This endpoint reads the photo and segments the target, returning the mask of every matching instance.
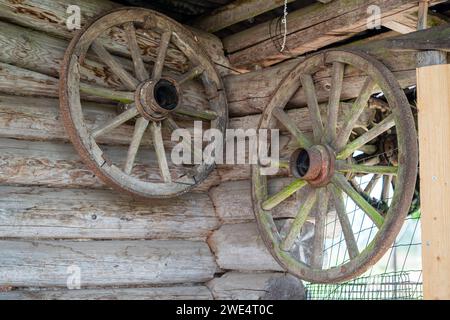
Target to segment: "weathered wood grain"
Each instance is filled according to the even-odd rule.
[[[217,214],[223,223],[231,224],[254,221],[254,214],[251,196],[251,180],[244,180],[242,181],[229,181],[223,182],[219,185],[210,189],[209,193],[214,205]],[[275,219],[280,219],[290,221],[295,218],[301,205],[305,202],[310,187],[307,186],[283,202],[272,210],[272,214]],[[268,187],[269,194],[273,194],[280,191],[284,187],[294,180],[291,178],[283,178],[273,178],[269,180]],[[328,209],[327,217],[328,221],[332,221],[336,219],[336,214],[334,206],[330,203]],[[313,223],[315,215],[318,210],[318,204],[316,204],[311,211],[308,221]],[[327,230],[326,238],[334,238],[333,230]]]
[[[202,285],[188,285],[184,286],[155,287],[139,288],[113,288],[91,289],[70,290],[66,289],[24,289],[14,290],[7,292],[0,292],[0,300],[211,300],[212,296],[208,288]]]
[[[220,300],[305,300],[306,296],[305,289],[302,281],[288,274],[282,273],[272,273],[264,272],[260,273],[252,272],[245,273],[241,272],[228,272],[223,275],[212,280],[207,284],[214,298]]]
[[[269,66],[292,57],[316,50],[341,40],[346,39],[368,28],[368,17],[370,20],[369,4],[363,0],[349,2],[345,0],[337,0],[327,4],[315,4],[293,12],[289,14],[289,32],[287,36],[287,50],[281,53],[280,48],[272,38],[274,32],[270,32],[274,27],[274,23],[269,21],[223,39],[226,51],[231,53],[229,57],[232,64],[239,67],[247,67],[256,64],[263,66]],[[370,3],[380,9],[381,18],[384,23],[397,19],[398,15],[408,14],[418,10],[417,1],[413,0],[401,0],[389,1],[377,0]],[[430,3],[439,3],[443,0],[435,0]]]
[[[37,72],[0,62],[0,93],[4,93],[12,95],[21,96],[48,97],[53,98],[59,97],[58,84],[58,79],[54,77]],[[199,110],[204,110],[209,108],[209,104],[204,94],[201,84],[191,81],[182,88],[184,107]],[[81,96],[82,100],[111,104],[112,100],[106,100],[97,96],[82,94]],[[95,88],[95,86],[90,88]]]
[[[1,62],[44,74],[49,76],[58,77],[60,67],[65,51],[68,46],[68,41],[26,28],[4,22],[0,22],[0,44],[2,48],[0,55]],[[86,67],[83,68],[82,80],[91,83],[102,86],[111,86],[119,88],[123,88],[118,78],[102,63],[98,61],[88,60],[85,61]],[[129,60],[121,58],[120,61],[130,70],[131,65]]]
[[[416,50],[404,51],[408,47],[412,49],[418,48],[413,43],[417,40],[423,47],[427,42],[432,46],[441,46],[449,41],[450,28],[446,25],[438,28],[432,28],[414,33],[387,38],[376,36],[373,41],[358,41],[353,44],[344,46],[345,48],[362,50],[382,62],[392,71],[403,88],[416,84]],[[230,112],[234,116],[260,113],[262,108],[267,104],[280,82],[296,64],[305,59],[301,57],[281,63],[279,65],[240,75],[231,75],[224,78]],[[342,94],[342,99],[350,99],[356,97],[364,79],[353,74],[349,76],[345,76]],[[319,102],[325,102],[329,94],[330,76],[322,73],[321,78],[316,80],[316,86]],[[306,105],[306,99],[302,89],[294,95],[290,103],[297,107]],[[391,50],[399,46],[402,51]]]
[[[209,197],[205,194],[194,193],[169,200],[140,200],[108,190],[59,189],[39,187],[14,187],[0,186],[0,238],[14,238],[77,239],[203,239],[207,236],[209,231],[219,227],[219,222]]]
[[[71,144],[66,144],[55,142],[30,141],[0,138],[0,181],[3,185],[24,186],[42,186],[56,188],[84,188],[103,189],[107,188],[83,163]],[[138,155],[137,164],[133,169],[133,174],[144,179],[155,182],[161,181],[158,165],[153,150],[145,148]],[[211,187],[220,183],[220,177],[214,170],[204,182],[194,188],[193,192],[198,193],[207,192]],[[126,155],[127,147],[111,146],[104,149],[107,155],[114,161],[121,164]],[[171,173],[174,178],[178,178],[185,174],[185,170],[175,166],[171,166]]]
[[[300,58],[276,66],[241,75],[231,75],[225,78],[225,86],[227,93],[228,105],[231,116],[241,116],[261,113],[265,106],[267,105],[280,82],[296,64],[300,62],[304,58]],[[415,59],[415,53],[410,52],[408,53],[392,53],[391,59],[388,65],[394,65],[397,59],[395,55],[404,57],[408,60],[397,61],[400,63],[393,70],[394,74],[399,81],[402,87],[407,87],[415,84],[415,67],[412,63]],[[341,98],[343,100],[349,100],[357,97],[366,77],[359,74],[352,73],[351,75],[346,75],[344,79]],[[331,77],[329,73],[319,73],[314,77],[317,97],[320,104],[327,102],[330,94]],[[307,105],[307,100],[304,90],[300,87],[289,103],[293,107],[299,108]],[[403,69],[400,68],[410,61],[409,68]]]
[[[67,12],[68,6],[75,4],[68,0],[34,0],[18,1],[0,0],[0,17],[4,20],[11,22],[18,25],[41,31],[51,35],[68,39],[72,38],[76,30],[69,30],[66,25],[66,20],[71,16]],[[94,2],[86,0],[80,0],[75,3],[80,8],[81,18],[81,25],[83,26],[97,16],[105,13],[113,9],[120,8],[119,4],[109,1],[103,0]],[[221,65],[229,66],[228,60],[224,57],[222,43],[216,36],[190,28],[194,35],[205,49],[213,61]],[[126,46],[126,37],[124,32],[118,28],[114,28],[103,38],[102,42],[111,50],[121,55],[130,56]],[[156,57],[159,38],[155,36],[155,32],[148,32],[146,35],[142,30],[138,30],[138,39],[145,61],[153,61]],[[167,65],[174,69],[182,69],[187,67],[186,62],[186,57],[177,49],[173,47],[169,51],[167,59]],[[230,70],[219,66],[218,71],[224,74],[228,74]]]
[[[281,267],[270,254],[259,234],[256,223],[244,223],[240,224],[234,224],[224,225],[219,229],[213,232],[212,236],[208,240],[209,245],[216,257],[216,261],[221,269],[229,270],[252,271],[284,271]],[[248,208],[249,212],[252,209]]]
[[[44,185],[52,187],[103,187],[84,166],[70,145],[65,145],[60,142],[68,142],[68,138],[60,119],[57,99],[39,98],[40,104],[36,105],[35,98],[0,95],[0,147],[2,151],[1,162],[0,180],[8,184]],[[110,146],[103,146],[106,153],[113,161],[123,162],[127,153],[127,145],[131,139],[133,132],[133,127],[126,124],[114,130],[112,134],[103,136],[100,141]],[[217,166],[217,170],[211,174],[205,182],[197,187],[196,191],[206,191],[212,186],[222,181],[250,179],[250,165],[232,165],[222,164]],[[138,153],[138,161],[140,165],[135,167],[135,174],[142,177],[147,176],[151,179],[160,179],[159,170],[152,147],[148,145],[152,139],[149,133],[144,136],[144,150]],[[96,127],[112,118],[117,114],[113,106],[90,103],[85,103],[85,119],[89,126]],[[229,127],[235,129],[256,129],[261,115],[252,115],[230,119]],[[288,110],[288,115],[299,125],[299,129],[309,133],[311,129],[307,108]],[[282,146],[282,156],[289,157],[294,147],[288,137],[282,136],[280,141]],[[184,174],[184,170],[178,167],[171,166],[171,171],[175,177]],[[361,117],[359,125],[365,125],[372,118],[369,112]],[[349,104],[342,104],[340,120],[346,114]],[[168,145],[172,145],[168,132],[164,131],[165,140]],[[52,143],[47,143],[16,141],[18,140],[47,141]],[[327,111],[324,104],[321,109],[324,116]],[[185,127],[189,128],[190,123],[186,123]],[[286,131],[282,127],[282,135]]]
[[[14,287],[66,287],[70,271],[67,267],[74,266],[79,267],[81,279],[81,289],[96,286],[146,285],[176,283],[203,282],[212,279],[217,269],[214,259],[207,245],[203,242],[181,241],[84,241],[80,242],[68,241],[20,241],[0,240],[0,249],[2,253],[0,257],[0,285],[8,285]]]
[[[278,66],[240,75],[232,75],[225,78],[225,84],[230,112],[231,116],[239,116],[260,113],[262,109],[267,103],[281,80],[302,58],[283,63]],[[24,95],[52,97],[57,97],[57,82],[55,78],[6,64],[0,62],[0,92]],[[387,50],[386,47],[391,47],[396,38],[391,38],[360,44],[356,43],[355,47],[363,50],[380,60],[393,72],[403,87],[415,84],[416,55],[414,51],[398,52]],[[355,98],[359,93],[358,89],[362,86],[363,78],[354,75],[345,77],[342,98],[347,99]],[[438,43],[448,38],[448,28],[436,32],[432,29],[426,30],[422,37],[418,32],[410,35],[409,42],[417,34],[418,39],[425,37],[429,42]],[[325,102],[329,94],[330,76],[323,73],[320,79],[316,79],[319,102]],[[201,107],[204,103],[203,99],[198,100],[198,95],[193,90],[184,93],[188,102],[191,101],[192,106]],[[296,107],[304,106],[307,102],[302,89],[290,101]]]
[[[217,213],[220,219],[225,223],[240,223],[254,220],[254,216],[251,195],[251,180],[244,180],[242,181],[230,181],[222,182],[219,186],[211,188],[209,193],[214,204]],[[298,199],[295,195],[293,197],[287,200],[274,209],[274,217],[279,218],[288,218],[295,217],[298,209],[296,203]],[[292,180],[288,178],[280,178],[270,184],[270,189],[268,193],[278,191],[285,185],[289,183]]]

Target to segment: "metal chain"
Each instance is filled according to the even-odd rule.
[[[285,48],[286,44],[287,36],[287,17],[288,13],[287,8],[287,0],[285,0],[284,5],[284,13],[283,18],[281,21],[284,27],[284,32],[282,45],[280,51],[281,52],[283,52]]]

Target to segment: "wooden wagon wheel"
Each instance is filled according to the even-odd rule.
[[[66,52],[60,74],[60,105],[63,119],[71,140],[84,161],[96,175],[113,188],[143,197],[170,197],[186,192],[206,178],[213,168],[215,164],[205,163],[190,166],[182,176],[173,177],[166,154],[167,150],[163,139],[162,130],[172,131],[179,128],[178,118],[187,118],[191,121],[202,121],[210,128],[214,128],[224,132],[228,116],[226,100],[221,80],[216,72],[212,63],[191,32],[176,22],[154,11],[138,8],[122,8],[103,15],[84,28],[71,42]],[[89,128],[85,121],[80,93],[125,105],[123,112],[106,122],[93,128]],[[111,134],[112,130],[131,122],[135,126],[126,157],[118,163],[109,158],[98,139]],[[138,151],[145,138],[146,129],[151,128],[151,141],[155,151],[160,173],[160,181],[150,181],[145,177],[134,175],[133,170]],[[114,76],[120,79],[121,88],[94,86],[80,81],[85,60],[87,55],[106,65]],[[202,87],[202,94],[209,107],[202,109],[184,105],[183,86],[192,80]],[[119,28],[125,35],[128,55],[116,57],[111,54],[104,35],[113,28]],[[157,53],[150,61],[146,58],[138,43],[138,38],[148,31],[153,33],[155,41],[159,41]],[[185,71],[174,72],[165,67],[166,56],[170,46],[186,59],[188,66]],[[193,153],[202,152],[197,148]]]
[[[297,147],[286,165],[295,177],[294,181],[274,194],[268,194],[268,176],[262,174],[260,165],[252,165],[252,191],[254,211],[262,237],[270,252],[285,270],[305,280],[320,283],[340,282],[360,275],[383,256],[398,234],[410,207],[415,185],[418,162],[418,151],[415,124],[407,98],[392,74],[384,65],[362,52],[341,50],[331,50],[311,57],[300,63],[286,76],[273,96],[261,119],[260,129],[284,128],[289,132]],[[354,176],[366,174],[384,177],[385,185],[389,185],[392,177],[396,179],[396,187],[388,208],[384,212],[374,207],[360,189],[355,189]],[[336,211],[336,220],[340,224],[347,252],[347,257],[341,264],[324,266],[324,251],[326,219],[330,207]],[[396,167],[391,163],[377,164],[373,160],[362,164],[355,161],[365,147],[381,136],[394,131],[398,146]],[[383,118],[373,122],[365,133],[354,134],[354,127],[361,115],[368,107],[369,98],[376,92],[383,94],[390,111]],[[351,225],[343,195],[370,219],[376,230],[375,235],[365,244],[358,243]],[[287,110],[283,110],[300,87],[307,101],[312,128],[312,136],[299,130],[298,124],[289,117]],[[303,192],[303,201],[298,204],[296,216],[283,231],[279,230],[273,215],[273,209],[296,194],[298,200],[298,192]],[[363,81],[358,98],[352,102],[349,113],[340,116],[342,86],[346,85],[344,80],[362,76]],[[314,221],[314,234],[312,238],[312,252],[309,261],[300,259],[294,249],[308,218]],[[316,79],[325,78],[330,75],[328,106],[322,118],[315,89]],[[383,186],[384,197],[386,192]]]

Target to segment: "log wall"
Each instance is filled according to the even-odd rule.
[[[0,0],[0,141],[0,299],[263,299],[270,298],[303,299],[304,295],[301,281],[284,274],[262,243],[254,220],[250,196],[249,166],[219,165],[206,181],[189,194],[170,200],[140,200],[111,191],[86,168],[70,143],[60,119],[58,103],[58,67],[72,34],[64,25],[68,0],[36,0],[16,1]],[[231,73],[220,40],[212,35],[193,30],[224,78],[230,113],[229,128],[257,128],[261,112],[281,80],[302,57],[268,68],[243,74]],[[355,45],[382,61],[391,69],[404,87],[415,84],[415,51],[392,52],[387,49],[393,43],[384,37],[377,37],[377,41],[359,43]],[[124,153],[133,129],[125,124],[103,140],[111,158]],[[87,123],[94,126],[114,116],[115,110],[97,99],[85,95],[87,101]],[[300,90],[294,97],[289,115],[299,121],[305,131],[311,131],[304,93]],[[119,83],[95,58],[87,56],[92,71],[86,80],[98,85]],[[79,0],[83,21],[118,6],[107,0],[95,1]],[[349,99],[356,98],[363,81],[356,73],[346,77],[343,95]],[[187,104],[200,108],[207,102],[199,98],[198,89],[193,82],[183,86]],[[151,157],[137,159],[143,175],[158,171],[150,146],[146,146]],[[287,202],[276,211],[277,223],[289,223],[296,209]],[[67,283],[72,265],[80,268],[81,290],[68,290]],[[330,75],[322,74],[315,80],[319,88],[318,97],[323,103],[329,91]],[[186,64],[171,47],[168,56],[168,66],[176,71]],[[144,39],[147,55],[145,62],[152,65],[156,48],[151,39]],[[109,39],[102,39],[111,51],[123,55],[123,46]],[[432,35],[433,43],[443,43],[449,36],[449,30]],[[282,155],[289,155],[290,141],[282,135]],[[282,171],[274,186],[287,182]],[[121,34],[115,34],[113,39],[120,40]]]
[[[58,95],[58,70],[65,50],[73,34],[64,25],[68,0],[46,1],[31,0],[16,2],[0,0],[0,127],[0,299],[231,299],[302,298],[302,282],[284,274],[262,244],[248,206],[246,223],[222,227],[233,220],[222,217],[209,190],[225,181],[249,179],[248,167],[234,168],[223,164],[191,193],[169,200],[150,200],[136,199],[110,190],[87,169],[71,144],[60,119]],[[250,265],[243,255],[230,266],[225,253],[218,252],[213,241],[224,235],[227,227],[231,233],[248,228],[252,233],[239,245],[249,253],[257,252],[266,265],[262,272],[257,271],[258,258]],[[229,73],[220,40],[209,34],[193,30],[223,76]],[[116,115],[115,108],[93,97],[85,96],[87,109],[86,118],[89,125],[95,126]],[[124,125],[100,142],[106,144],[108,155],[113,158],[125,153],[134,128]],[[121,85],[96,58],[88,56],[90,68],[86,80],[95,85]],[[77,1],[83,15],[82,21],[118,6],[110,1],[83,1]],[[158,165],[151,146],[144,146],[151,159],[138,156],[137,161],[142,174],[158,173]],[[199,99],[199,90],[193,82],[183,87],[187,104],[200,108],[206,101]],[[258,114],[231,119],[229,126],[236,128],[255,128],[259,120]],[[168,66],[176,70],[182,68],[184,61],[169,47]],[[78,291],[67,289],[74,268],[80,272],[81,287]],[[151,64],[156,47],[148,38],[145,63]],[[124,53],[119,43],[104,39],[112,52]],[[230,239],[222,239],[219,246],[229,247],[234,245]],[[300,109],[291,112],[297,117],[305,118],[307,113]]]

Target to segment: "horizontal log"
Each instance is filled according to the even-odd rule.
[[[19,1],[0,0],[0,17],[5,20],[21,26],[44,32],[51,35],[67,39],[71,39],[76,31],[69,30],[66,25],[66,20],[71,16],[67,12],[68,6],[74,4],[69,0],[29,0],[25,2]],[[222,42],[216,37],[207,33],[189,28],[193,32],[212,60],[217,63],[219,73],[223,75],[227,74],[231,71],[226,67],[230,65],[228,61],[224,56]],[[103,0],[93,3],[87,0],[80,0],[75,4],[80,7],[81,19],[82,26],[90,21],[97,16],[119,7],[120,5],[111,1]],[[150,31],[148,35],[144,35],[142,31],[138,29],[138,39],[141,49],[144,54],[144,60],[151,61],[155,60],[157,53],[158,43],[155,39],[155,33]],[[110,39],[105,36],[102,40],[105,45],[111,50],[121,55],[129,56],[129,52],[124,44],[126,43],[123,32],[117,29],[112,29],[109,35]],[[167,54],[166,64],[174,69],[186,68],[186,60],[179,50],[171,46]],[[28,38],[27,41],[33,41]]]
[[[29,97],[21,97],[6,95],[0,95],[0,137],[30,140],[47,140],[68,141],[69,139],[60,116],[59,101],[56,99],[51,99],[39,97],[40,104],[36,104],[36,99]],[[108,122],[119,114],[117,106],[95,103],[85,102],[83,105],[83,112],[86,125],[90,129],[96,128]],[[96,139],[99,144],[118,145],[129,145],[133,135],[134,127],[134,123],[130,122],[122,125],[111,131],[108,135],[101,136]],[[151,134],[147,131],[141,145],[148,146],[152,144]],[[164,138],[167,143],[173,145],[169,132],[164,131]],[[183,127],[189,128],[193,126],[191,121],[181,119]]]
[[[270,254],[259,234],[256,223],[241,223],[243,224],[224,225],[219,229],[213,232],[212,236],[208,239],[208,243],[215,255],[218,266],[222,269],[228,270],[251,271],[284,271],[281,267]]]
[[[264,244],[257,226],[256,222],[247,222],[249,223],[223,224],[219,229],[214,231],[207,241],[215,255],[217,263],[221,269],[226,270],[249,271],[284,271],[281,267],[270,254],[268,249]],[[299,236],[296,238],[292,252],[295,258],[309,264],[311,260],[314,236],[314,223],[307,221],[304,225]],[[337,218],[334,211],[328,214],[327,222],[331,225],[325,229],[325,239],[331,239],[335,242],[338,238],[342,236],[339,223],[335,223]],[[275,223],[279,232],[281,237],[285,237],[290,228],[293,219],[276,219]],[[247,208],[250,215],[252,212],[252,207]]]
[[[53,187],[89,187],[98,188],[103,186],[81,162],[72,147],[55,141],[68,142],[68,136],[60,120],[58,103],[57,99],[39,98],[40,103],[36,105],[36,99],[32,98],[0,95],[0,147],[3,152],[2,161],[3,175],[0,171],[0,181],[9,184],[43,185]],[[218,166],[216,171],[211,174],[206,181],[197,187],[195,191],[206,191],[212,186],[222,181],[250,179],[250,167],[246,165],[230,165],[224,164]],[[124,125],[98,141],[113,145],[104,148],[105,152],[112,160],[120,162],[126,154],[128,146],[115,146],[117,144],[128,144],[131,139],[133,127],[129,125]],[[156,158],[151,146],[144,146],[145,153],[139,153],[137,161],[140,165],[135,167],[135,173],[139,176],[148,176],[156,181],[160,179]],[[86,121],[90,127],[97,126],[116,116],[116,110],[110,106],[92,103],[85,103]],[[252,115],[230,119],[229,127],[233,129],[256,129],[261,115]],[[308,132],[312,131],[307,108],[288,110],[289,116],[297,122],[302,131]],[[289,157],[294,147],[290,139],[282,136],[281,141],[283,157]],[[359,125],[367,125],[371,118],[371,112],[367,112],[360,119]],[[177,167],[170,167],[174,176],[181,176],[185,172]],[[349,108],[349,104],[342,104],[340,119],[343,119]],[[52,141],[52,143],[26,142],[16,141],[17,139],[24,140],[31,140]],[[166,143],[171,144],[169,135],[165,135]],[[151,141],[151,137],[147,134],[145,138],[146,143]],[[326,114],[326,106],[322,105],[322,115]]]
[[[386,47],[394,51],[411,50],[433,50],[450,51],[450,29],[448,25],[446,26],[438,26],[433,28],[433,33],[439,33],[440,37],[436,39],[430,38],[429,29],[428,31],[412,33],[386,40]]]
[[[155,287],[139,288],[113,288],[91,289],[70,290],[66,289],[23,289],[13,290],[6,292],[0,292],[0,300],[211,300],[212,296],[207,286],[199,285],[194,286],[188,285],[186,286]]]
[[[3,161],[0,165],[4,171],[0,173],[0,181],[8,184],[43,185],[53,187],[84,187],[103,188],[103,186],[82,163],[72,147],[58,142],[47,143],[16,141],[17,140],[68,141],[68,136],[60,120],[58,101],[54,99],[39,98],[40,103],[36,105],[36,99],[32,98],[0,95],[0,148],[3,152],[1,157]],[[250,167],[246,165],[230,165],[224,164],[218,166],[216,171],[211,174],[206,181],[197,187],[194,191],[206,191],[212,186],[217,184],[221,181],[250,179]],[[158,165],[152,147],[144,146],[145,156],[143,152],[139,153],[137,161],[139,165],[135,167],[135,174],[139,176],[148,176],[156,181],[160,180]],[[85,103],[87,126],[95,127],[117,115],[114,107],[92,103]],[[129,125],[124,125],[98,141],[109,144],[128,144],[131,139],[133,127]],[[229,127],[235,129],[256,129],[261,115],[252,115],[247,117],[232,118],[229,123]],[[308,132],[312,131],[307,108],[288,110],[288,115],[298,123],[301,130]],[[122,161],[126,154],[128,146],[104,146],[105,153],[114,161]],[[289,157],[293,147],[290,140],[282,137],[282,156]],[[371,118],[371,111],[361,117],[359,125],[366,125]],[[183,175],[185,171],[172,165],[171,170],[174,177]],[[342,104],[340,119],[343,119],[349,108],[349,104]],[[166,143],[171,144],[169,135],[165,135]],[[144,141],[151,142],[151,137],[147,134]],[[326,106],[322,105],[322,114],[326,114]]]
[[[49,35],[26,28],[4,22],[0,22],[0,44],[2,48],[0,55],[1,62],[54,77],[58,77],[61,63],[63,59],[65,51],[68,46],[68,41],[60,38],[56,38]],[[112,86],[122,88],[120,81],[117,77],[112,74],[111,70],[101,63],[90,60],[86,60],[87,67],[82,69],[83,80],[101,86]],[[122,58],[121,61],[126,63],[129,71],[132,65],[130,61]]]
[[[260,113],[267,104],[281,81],[295,65],[305,59],[301,57],[268,68],[239,75],[232,75],[225,77],[225,85],[230,113],[235,116]],[[390,49],[397,39],[401,40],[407,37],[410,43],[417,39],[423,39],[435,44],[448,42],[450,28],[447,26],[439,28],[433,28],[405,35],[389,38],[382,38],[376,37],[377,41],[359,41],[345,47],[362,50],[380,61],[392,71],[403,88],[416,84],[416,51],[395,51]],[[363,82],[362,78],[353,74],[345,77],[343,86],[342,99],[351,99],[356,97]],[[331,80],[329,75],[321,73],[319,78],[315,77],[318,98],[319,102],[326,102],[329,94],[329,87]],[[290,103],[297,107],[306,106],[306,98],[301,88],[293,97]]]
[[[18,186],[42,186],[56,188],[107,189],[105,185],[90,171],[82,161],[72,145],[56,142],[50,142],[30,141],[0,138],[0,181],[1,185]],[[157,159],[154,150],[145,148],[143,152],[138,153],[136,160],[137,164],[133,170],[134,175],[156,182],[161,181]],[[192,192],[197,193],[207,192],[211,187],[220,183],[220,177],[214,170],[204,182],[194,188]],[[106,153],[112,160],[120,163],[127,153],[127,147],[111,146],[104,149]],[[170,166],[172,176],[178,178],[186,172],[175,166]]]
[[[269,66],[292,57],[307,53],[348,38],[367,29],[369,24],[368,3],[364,0],[353,1],[349,3],[345,0],[337,0],[327,4],[315,4],[290,13],[288,17],[289,25],[289,30],[286,40],[287,50],[280,52],[280,48],[276,43],[270,30],[274,28],[274,23],[270,21],[230,36],[223,40],[226,51],[230,53],[229,58],[232,65],[239,67],[249,67],[254,65]],[[418,11],[417,0],[401,0],[389,1],[377,0],[370,3],[372,5],[377,6],[383,23],[394,20],[400,15]],[[444,1],[442,0],[432,0],[433,5]]]
[[[0,63],[0,93],[5,93],[11,95],[21,96],[46,97],[55,98],[59,97],[59,89],[58,85],[59,81],[57,78],[44,74],[1,62]],[[183,107],[198,110],[204,110],[209,108],[208,102],[205,96],[201,93],[202,89],[200,85],[191,81],[182,89],[183,99]],[[87,94],[82,93],[81,98],[86,103],[87,101],[96,102],[112,105],[112,101],[97,95]],[[86,84],[81,84],[91,92],[97,92],[99,87]],[[126,102],[129,103],[128,98]]]
[[[247,273],[239,272],[228,272],[218,278],[215,278],[209,282],[207,284],[214,298],[220,300],[306,300],[306,295],[305,288],[301,280],[289,274],[281,273],[270,273],[266,272],[260,273],[251,272]]]
[[[82,289],[98,286],[127,286],[177,283],[204,282],[212,279],[217,269],[214,259],[207,245],[203,242],[181,241],[84,241],[80,242],[68,241],[20,241],[0,240],[0,249],[2,253],[0,259],[0,286],[25,287],[66,287],[71,275],[76,275],[75,271],[79,271]]]
[[[58,189],[39,187],[14,187],[0,186],[0,238],[87,239],[204,239],[210,231],[218,227],[219,223],[210,199],[206,194],[190,194],[175,198],[170,201],[153,199],[149,200],[139,200],[108,190]]]
[[[242,181],[226,181],[215,187],[211,188],[209,193],[212,200],[218,216],[225,223],[238,223],[252,221],[254,220],[254,216],[251,195],[251,180],[244,180]],[[274,209],[273,216],[276,218],[288,218],[295,217],[298,209],[296,204],[297,200],[297,197],[292,197],[284,202]],[[270,185],[269,193],[281,190],[283,186],[288,184],[291,179],[287,178],[275,179]]]
[[[245,180],[243,181],[230,181],[224,182],[217,186],[210,189],[209,193],[212,200],[218,216],[223,222],[232,224],[237,223],[252,221],[254,220],[253,205],[251,195],[251,180]],[[305,187],[273,209],[272,216],[276,219],[287,219],[296,217],[299,207],[306,199],[307,194],[310,189],[309,187]],[[280,191],[285,186],[292,182],[293,178],[271,178],[268,184],[268,191],[269,195]],[[328,215],[330,221],[336,217],[334,206],[330,203]],[[318,204],[312,210],[309,219],[310,222],[314,223],[314,214],[317,212]],[[327,238],[331,238],[332,234],[327,234]]]

